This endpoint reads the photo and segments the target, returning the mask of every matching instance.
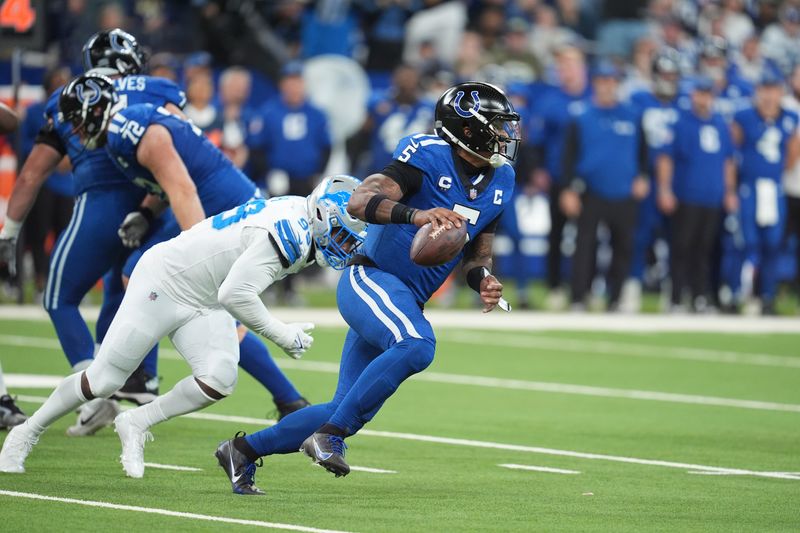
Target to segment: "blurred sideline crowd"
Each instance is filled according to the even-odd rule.
[[[148,73],[180,82],[187,95],[186,115],[268,195],[307,194],[324,173],[346,172],[362,179],[390,163],[396,143],[407,134],[433,131],[433,106],[443,90],[458,81],[479,80],[499,85],[510,95],[522,117],[523,151],[517,163],[517,196],[503,219],[497,245],[497,271],[515,284],[517,294],[508,296],[519,307],[581,310],[600,301],[606,310],[632,312],[640,310],[643,291],[661,292],[665,312],[755,311],[773,315],[781,283],[794,288],[800,263],[800,142],[797,113],[800,109],[800,2],[769,0],[409,0],[145,1],[101,2],[72,0],[48,3],[46,68],[23,70],[26,86],[42,86],[36,97],[17,106],[24,119],[17,138],[0,139],[0,197],[8,195],[15,168],[25,160],[42,122],[43,99],[80,71],[80,47],[97,29],[125,28],[150,50]],[[23,238],[31,254],[36,291],[43,291],[53,239],[68,223],[73,203],[68,161],[48,181],[26,223]],[[365,99],[354,105],[343,90],[327,105],[312,97],[316,86],[308,66],[331,55],[349,59],[369,84]],[[548,293],[544,301],[530,301],[529,282],[544,279]],[[341,128],[336,107],[345,108],[352,124]]]

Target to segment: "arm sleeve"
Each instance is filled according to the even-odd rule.
[[[243,230],[242,241],[245,246],[245,251],[234,263],[219,290],[219,303],[235,318],[251,330],[265,337],[272,338],[277,330],[284,325],[268,311],[260,297],[261,293],[276,280],[282,268],[281,258],[270,242],[268,230],[257,227],[248,227]]]
[[[405,196],[412,194],[421,188],[423,181],[423,171],[409,164],[394,160],[382,170],[381,174],[385,175],[393,180],[399,185]]]
[[[53,148],[61,154],[66,155],[67,151],[65,145],[55,129],[52,119],[48,119],[44,126],[40,129],[34,140],[34,144],[38,144],[40,143],[45,144]]]
[[[578,156],[580,148],[579,130],[576,122],[572,122],[568,127],[565,138],[562,160],[562,169],[564,181],[569,185],[576,177],[576,160]]]

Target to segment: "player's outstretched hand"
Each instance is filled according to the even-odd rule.
[[[6,263],[11,277],[16,277],[16,259],[17,239],[14,237],[0,237],[0,263]]]
[[[451,225],[460,229],[462,222],[466,221],[466,217],[449,209],[437,207],[426,210],[420,210],[415,213],[413,221],[417,227],[421,227],[428,223],[432,224],[432,230],[436,230],[442,225]]]
[[[492,275],[488,275],[481,280],[480,287],[480,296],[484,305],[483,312],[487,313],[493,310],[498,304],[502,296],[503,285],[498,281],[496,277]]]
[[[118,230],[118,235],[121,239],[125,247],[130,248],[135,248],[139,247],[150,226],[148,219],[139,211],[134,211],[127,214]]]
[[[295,359],[299,359],[311,346],[313,342],[313,337],[309,334],[314,328],[314,323],[288,323],[281,334],[280,333],[279,338],[273,339],[284,351],[286,354]]]

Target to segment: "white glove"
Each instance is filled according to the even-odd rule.
[[[143,238],[146,234],[150,226],[150,220],[147,215],[142,212],[142,210],[139,210],[128,213],[120,226],[118,230],[118,235],[121,239],[125,247],[130,248],[136,248],[140,246]]]
[[[6,263],[11,277],[16,277],[16,263],[17,237],[0,237],[0,263]]]
[[[289,323],[279,330],[271,339],[282,348],[287,355],[295,359],[299,359],[311,346],[313,342],[313,337],[309,334],[314,328],[314,323]]]

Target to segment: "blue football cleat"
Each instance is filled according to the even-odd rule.
[[[237,432],[234,438],[221,442],[216,451],[215,455],[218,460],[220,466],[225,472],[230,480],[233,492],[237,494],[246,495],[264,495],[265,492],[256,487],[254,478],[257,466],[262,466],[250,461],[246,456],[235,448],[233,444],[233,439],[245,436],[245,432]]]
[[[347,447],[342,437],[325,433],[317,433],[313,434],[304,441],[300,450],[308,456],[317,464],[322,466],[337,477],[345,476],[350,472],[350,468],[344,459],[345,451]]]

